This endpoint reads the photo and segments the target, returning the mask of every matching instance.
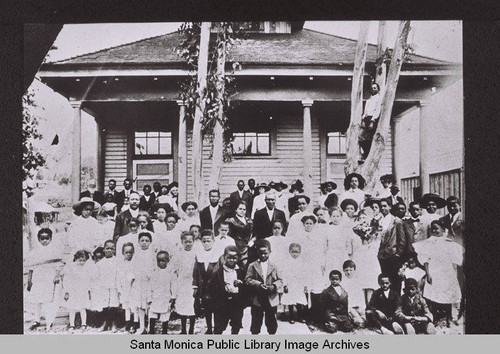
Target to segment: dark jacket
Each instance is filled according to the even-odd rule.
[[[230,208],[233,213],[237,208],[240,202],[243,201],[246,203],[246,214],[248,217],[251,215],[253,199],[253,195],[249,192],[244,190],[241,199],[238,191],[236,191],[230,194]]]
[[[433,321],[433,316],[428,307],[425,299],[418,292],[415,296],[413,303],[410,299],[409,296],[405,294],[401,296],[398,302],[397,308],[395,312],[395,317],[398,321],[404,323],[409,321],[405,321],[405,316],[412,316],[427,317],[428,321]]]
[[[231,300],[232,303],[237,303],[244,308],[248,301],[248,290],[245,281],[245,270],[241,268],[236,269],[237,279],[242,281],[243,283],[238,287],[239,291],[237,294],[233,294],[226,291],[226,286],[224,278],[224,269],[222,263],[220,263],[215,266],[213,271],[207,284],[206,293],[205,297],[211,305],[214,310],[223,310],[227,307]]]
[[[400,257],[402,256],[406,246],[405,241],[405,233],[402,220],[398,217],[392,216],[393,220],[389,226],[386,230],[382,232],[381,237],[381,241],[378,256],[379,259],[385,259],[395,257]]]
[[[116,242],[119,236],[123,236],[129,233],[130,231],[128,224],[132,216],[129,209],[125,211],[120,213],[116,216],[114,232],[113,234],[113,238]],[[151,222],[147,225],[147,230],[154,232],[153,226]]]
[[[440,218],[439,220],[445,227],[448,231],[448,237],[462,246],[464,241],[463,238],[464,224],[461,212],[459,214],[455,221],[454,221],[452,225],[450,214],[448,214]]]
[[[156,199],[155,195],[152,192],[150,195],[149,201],[146,201],[146,200],[145,196],[141,196],[140,199],[139,205],[139,209],[145,211],[149,212]]]
[[[385,314],[387,318],[393,318],[398,305],[399,298],[399,294],[395,290],[391,289],[389,291],[389,298],[386,298],[382,289],[380,288],[375,290],[370,300],[366,309],[368,311],[375,312],[375,310],[379,310]]]
[[[259,260],[249,264],[245,279],[245,283],[249,286],[250,296],[250,303],[252,306],[261,307],[266,305],[267,300],[272,307],[278,306],[279,302],[278,292],[281,292],[283,285],[282,277],[276,266],[269,261],[267,275],[264,280],[264,278]],[[269,287],[274,286],[275,288],[271,294],[263,291],[259,285],[264,284]]]
[[[198,314],[204,309],[208,308],[210,304],[210,300],[207,295],[207,286],[210,279],[214,270],[218,263],[216,262],[210,263],[205,271],[205,266],[203,262],[200,262],[196,259],[193,271],[193,287],[197,288],[197,293],[195,299],[195,310]]]
[[[118,209],[121,210],[122,205],[123,207],[125,196],[125,190],[120,190],[116,195],[115,203],[118,205]],[[131,189],[129,193],[129,195],[134,192],[134,193],[138,193],[137,192]]]
[[[253,219],[254,229],[253,234],[256,239],[263,239],[268,237],[272,235],[272,222],[279,220],[283,223],[284,227],[283,233],[287,232],[286,231],[286,220],[285,213],[281,210],[275,208],[271,220],[269,220],[269,216],[267,212],[267,207],[256,211]]]
[[[392,195],[389,197],[385,198],[385,199],[390,206],[393,206],[394,204],[392,198],[393,200]],[[396,199],[397,199],[397,203],[401,203],[405,204],[403,198],[399,196],[397,196]]]
[[[225,208],[220,205],[216,215],[216,220],[212,220],[209,205],[200,212],[200,221],[202,229],[211,229],[216,234],[214,235],[218,235],[218,229],[220,224],[226,219],[230,212]]]
[[[341,294],[339,295],[332,286],[330,286],[323,291],[320,296],[320,301],[321,307],[324,312],[327,321],[333,319],[340,321],[348,320],[349,316],[348,309],[348,295],[346,291],[341,287]]]

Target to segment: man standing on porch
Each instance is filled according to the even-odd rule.
[[[117,200],[119,192],[116,189],[116,180],[114,179],[110,179],[108,182],[108,188],[105,193],[106,194],[110,194],[113,196],[114,202],[115,203],[117,203]]]
[[[244,191],[245,186],[245,182],[243,180],[239,180],[237,183],[237,191],[234,192],[230,194],[230,204],[231,212],[234,212],[238,206],[241,201],[245,201],[246,205],[251,205],[252,201],[253,198],[251,193],[245,190]],[[247,207],[246,216],[249,217],[251,213],[251,209]]]
[[[126,210],[118,214],[116,218],[114,231],[113,235],[113,239],[116,241],[118,238],[127,234],[130,232],[128,224],[129,224],[130,219],[138,217],[139,211],[140,196],[137,192],[133,191],[129,195],[129,209]],[[147,227],[148,230],[153,231],[152,225],[150,222]]]
[[[209,200],[210,204],[201,211],[200,216],[200,220],[201,226],[203,230],[208,229],[212,230],[216,236],[218,236],[220,223],[222,223],[229,215],[229,211],[223,207],[219,206],[220,194],[218,190],[214,189],[209,192]]]
[[[130,200],[130,195],[135,192],[136,194],[136,192],[132,190],[132,179],[128,178],[126,178],[123,183],[124,188],[122,191],[118,192],[118,197],[116,201],[119,210],[121,210],[122,206],[123,206],[125,198],[129,198]]]
[[[272,236],[272,225],[274,221],[281,221],[284,228],[284,232],[286,232],[286,226],[287,224],[285,215],[283,211],[275,208],[276,196],[274,192],[266,192],[265,199],[266,207],[256,211],[253,221],[254,225],[254,236],[257,240],[266,238]]]

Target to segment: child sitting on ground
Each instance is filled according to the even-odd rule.
[[[343,263],[343,270],[345,277],[342,283],[342,287],[345,289],[348,294],[349,298],[348,305],[349,309],[349,314],[353,322],[355,328],[364,327],[365,319],[365,314],[364,310],[366,305],[364,295],[364,290],[359,283],[359,279],[357,275],[356,268],[356,264],[352,260],[348,260]]]
[[[348,294],[340,285],[342,278],[341,272],[337,270],[332,270],[329,275],[331,285],[322,292],[320,299],[321,307],[325,314],[325,330],[330,333],[334,333],[339,330],[343,332],[352,332],[353,328],[353,322],[349,316],[348,305]]]
[[[418,281],[412,278],[407,278],[405,281],[404,294],[400,299],[395,313],[395,317],[399,324],[403,325],[406,334],[436,334],[436,330],[433,324],[433,315],[429,310],[425,299],[422,297],[418,287]]]
[[[399,293],[395,290],[391,289],[391,283],[387,274],[381,273],[378,277],[378,281],[380,288],[374,291],[366,309],[366,314],[367,322],[375,327],[380,334],[391,334],[395,333],[402,334],[403,330],[399,324],[394,320],[395,312],[399,299]]]

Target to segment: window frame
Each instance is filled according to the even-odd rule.
[[[173,158],[174,152],[174,135],[172,131],[163,131],[158,130],[154,131],[134,131],[132,135],[133,139],[133,147],[132,145],[133,150],[132,157],[134,160],[147,159],[162,159]],[[157,139],[158,145],[158,151],[159,153],[160,145],[161,133],[166,133],[171,135],[167,138],[170,138],[170,154],[160,154],[162,153],[154,154],[146,154],[148,153],[140,154],[136,154],[136,145],[137,133],[145,133],[146,135],[145,137],[141,137],[142,139],[146,139],[146,152],[147,150],[147,143],[149,138],[148,133],[156,133],[159,135],[156,137],[152,137]]]
[[[328,149],[329,147],[329,138],[330,138],[329,134],[333,133],[337,133],[340,135],[336,138],[339,138],[344,137],[346,141],[344,142],[346,143],[345,146],[347,149],[347,138],[346,133],[342,133],[341,131],[327,131],[325,135],[326,135],[326,156],[329,157],[346,157],[346,152],[330,153]],[[339,145],[338,146],[340,151],[340,138],[338,141]]]
[[[268,147],[269,153],[238,153],[234,151],[233,154],[234,157],[242,158],[263,157],[271,157],[273,154],[273,143],[274,139],[273,129],[271,128],[266,131],[237,131],[233,132],[233,149],[234,145],[235,134],[244,134],[243,139],[247,139],[246,134],[255,134],[255,138],[257,142],[257,148],[258,146],[259,134],[268,134]]]

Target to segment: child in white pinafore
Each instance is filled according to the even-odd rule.
[[[187,320],[189,317],[189,334],[194,334],[195,316],[193,290],[193,275],[194,265],[196,261],[195,252],[193,249],[194,240],[194,236],[192,233],[184,231],[181,235],[181,239],[184,249],[180,252],[175,264],[175,271],[177,275],[177,287],[179,296],[177,298],[175,306],[175,312],[181,316],[181,330],[180,334],[187,334],[186,329]]]
[[[134,321],[135,323],[135,327],[138,327],[137,333],[141,334],[145,332],[145,315],[148,308],[148,300],[150,297],[150,282],[152,274],[156,266],[156,253],[151,246],[152,238],[151,234],[148,232],[143,232],[138,235],[139,246],[135,251],[133,259],[133,262],[135,266],[135,279],[131,291],[131,306],[135,311]]]
[[[306,265],[304,257],[301,257],[301,245],[297,243],[291,243],[289,247],[289,256],[283,265],[282,271],[284,284],[283,293],[281,300],[281,304],[288,306],[289,318],[289,323],[294,323],[296,318],[300,321],[304,322],[304,311],[308,303],[306,295],[310,287],[310,274]],[[295,314],[297,311],[297,317]]]
[[[282,236],[283,228],[283,221],[277,220],[272,222],[272,236],[267,238],[271,246],[272,251],[269,257],[269,261],[277,266],[279,270],[283,269],[290,256],[289,253],[289,246],[291,243],[291,239],[283,235]]]
[[[24,265],[28,271],[28,279],[27,292],[25,298],[27,302],[36,304],[35,314],[33,323],[29,330],[32,330],[40,326],[42,308],[46,322],[46,329],[50,331],[56,315],[57,310],[59,306],[60,294],[60,275],[62,264],[62,249],[52,242],[52,230],[47,228],[43,228],[38,231],[37,237],[40,245],[31,251],[28,255]]]
[[[107,330],[112,329],[113,332],[116,332],[116,325],[118,318],[119,299],[117,285],[117,268],[118,262],[115,256],[116,250],[114,241],[108,239],[104,244],[104,251],[105,257],[100,261],[96,265],[99,275],[98,283],[100,288],[99,295],[99,304],[103,306],[102,315],[104,322],[103,330]]]
[[[102,260],[105,256],[103,247],[98,247],[94,250],[93,255],[89,261],[89,266],[93,268],[92,273],[92,277],[90,291],[90,307],[88,311],[87,321],[89,326],[97,328],[101,326],[103,321],[102,317],[103,303],[102,299],[104,298],[104,289],[100,286],[99,281],[99,272],[97,268],[97,263]]]
[[[69,310],[70,331],[75,328],[75,318],[76,312],[80,312],[82,325],[82,329],[86,329],[87,325],[86,321],[87,319],[87,309],[90,308],[90,290],[92,279],[93,268],[88,264],[89,254],[83,250],[79,250],[74,254],[72,263],[66,265],[64,272],[64,298],[65,302],[64,306]]]
[[[132,334],[135,330],[131,316],[136,310],[132,305],[132,289],[134,285],[135,277],[135,264],[132,260],[134,255],[135,249],[134,244],[129,242],[124,244],[122,248],[123,259],[118,263],[117,278],[117,283],[120,303],[122,308],[125,312],[125,330]]]
[[[162,334],[167,334],[170,315],[175,306],[176,296],[177,292],[175,289],[176,280],[177,276],[171,267],[167,267],[169,260],[169,254],[165,251],[159,251],[156,256],[157,262],[157,266],[152,273],[150,283],[150,293],[148,303],[150,303],[149,312],[149,316],[150,334],[155,334],[155,327],[157,320],[162,322]]]

